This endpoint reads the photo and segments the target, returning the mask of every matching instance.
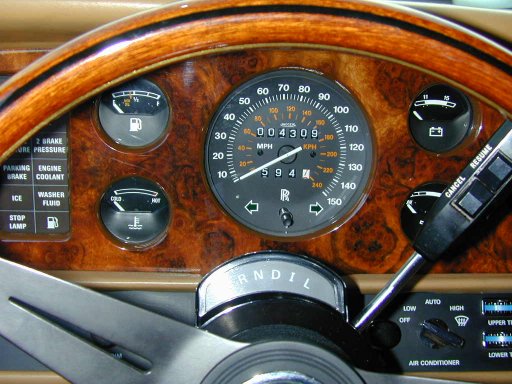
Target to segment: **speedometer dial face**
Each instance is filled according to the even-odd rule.
[[[250,80],[231,93],[220,106],[213,118],[208,131],[205,149],[205,163],[208,182],[220,205],[235,219],[250,229],[272,237],[291,238],[315,235],[334,228],[349,217],[363,202],[373,166],[373,143],[369,125],[361,108],[347,90],[337,83],[321,75],[306,70],[284,69],[263,74]]]

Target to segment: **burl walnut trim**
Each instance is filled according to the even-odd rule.
[[[76,40],[40,59],[15,76],[0,89],[1,159],[5,159],[20,144],[53,118],[72,108],[70,136],[71,153],[72,231],[69,241],[58,243],[1,243],[0,250],[2,256],[40,268],[83,270],[165,271],[195,273],[205,273],[222,262],[244,253],[266,249],[280,249],[314,256],[347,273],[381,273],[395,270],[412,251],[400,229],[398,214],[401,205],[411,188],[434,177],[452,179],[469,158],[512,111],[511,84],[512,55],[507,50],[460,28],[432,17],[393,6],[357,1],[197,1],[185,7],[173,5],[112,24]],[[315,69],[341,82],[351,90],[364,107],[374,128],[378,151],[374,180],[365,205],[345,226],[327,235],[294,243],[270,241],[246,230],[226,216],[216,205],[206,186],[202,172],[202,144],[206,128],[216,106],[233,87],[251,75],[282,66],[295,66]],[[102,139],[95,112],[95,95],[115,83],[150,72],[147,76],[161,85],[174,104],[169,137],[158,148],[146,153],[121,152]],[[141,252],[130,252],[113,243],[105,234],[97,217],[97,204],[103,190],[118,176],[138,174],[157,180],[170,195],[174,218],[163,243]],[[406,118],[409,102],[424,86],[441,81],[457,85],[471,96],[480,116],[474,136],[457,152],[444,157],[434,156],[420,150],[407,133]],[[510,231],[512,218],[505,218],[497,229],[462,257],[455,257],[434,267],[434,272],[509,272],[512,268]]]

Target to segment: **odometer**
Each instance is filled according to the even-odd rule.
[[[250,229],[269,236],[291,238],[317,234],[332,229],[344,222],[361,204],[364,199],[373,164],[373,143],[369,125],[361,108],[348,91],[339,84],[319,74],[304,70],[284,69],[259,75],[234,90],[223,102],[214,116],[208,131],[205,149],[205,162],[207,178],[213,193],[223,208],[235,219]]]

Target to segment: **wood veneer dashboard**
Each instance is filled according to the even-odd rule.
[[[0,241],[0,256],[43,270],[60,270],[54,274],[87,286],[102,289],[194,290],[202,275],[226,260],[249,252],[276,249],[312,256],[351,276],[363,293],[375,293],[388,278],[378,274],[396,271],[413,251],[400,227],[400,210],[412,188],[431,180],[451,181],[511,112],[509,92],[511,62],[509,52],[456,27],[430,18],[366,2],[309,2],[295,14],[288,5],[294,1],[281,1],[287,6],[250,6],[243,0],[226,2],[200,1],[138,16],[92,33],[63,49],[56,50],[2,89],[2,103],[16,87],[29,91],[32,97],[15,99],[0,117],[3,133],[0,147],[3,153],[22,137],[28,137],[39,123],[73,104],[69,114],[69,154],[71,229],[68,239],[56,241]],[[209,191],[204,173],[204,143],[209,122],[223,99],[237,86],[256,75],[282,67],[304,68],[317,71],[345,86],[359,102],[367,116],[375,139],[375,167],[365,203],[345,225],[321,236],[291,242],[275,241],[246,230],[222,211]],[[161,86],[173,110],[166,138],[149,151],[128,151],[115,146],[106,139],[98,120],[98,96],[86,97],[137,73]],[[497,219],[479,227],[466,252],[454,255],[432,267],[434,273],[414,287],[421,292],[510,292],[512,218],[509,201]],[[99,200],[111,182],[127,175],[141,175],[162,185],[172,205],[172,217],[162,242],[139,251],[123,249],[105,231],[99,217]],[[446,82],[459,87],[469,96],[475,111],[475,129],[462,146],[444,156],[428,153],[415,143],[409,132],[407,118],[412,101],[426,86]],[[14,75],[45,52],[13,50],[0,52],[0,75]],[[442,376],[490,382],[508,382],[509,372],[460,375],[457,371]],[[19,47],[53,48],[56,41],[67,40],[62,34],[38,45],[33,43],[41,34],[32,33],[28,43],[21,38]],[[5,379],[26,382],[24,373],[7,374]],[[16,33],[1,47],[16,47]],[[19,116],[12,112],[25,105]],[[46,376],[36,374],[36,380],[44,380]],[[59,96],[48,101],[48,95]]]
[[[409,107],[416,96],[429,85],[443,83],[440,79],[401,64],[355,53],[317,49],[277,48],[245,49],[188,59],[144,75],[148,79],[159,85],[168,98],[172,109],[167,136],[158,146],[146,151],[132,151],[116,147],[106,138],[98,119],[98,98],[86,101],[70,111],[69,146],[70,157],[71,233],[66,241],[0,242],[0,255],[39,269],[114,271],[166,271],[204,274],[228,259],[251,252],[265,250],[284,250],[317,258],[345,273],[388,273],[398,269],[413,251],[400,226],[400,210],[410,191],[420,184],[431,181],[450,182],[504,120],[504,116],[494,109],[471,97],[475,112],[473,133],[460,147],[446,155],[435,155],[424,150],[412,139],[408,126]],[[274,69],[286,67],[303,68],[317,71],[345,86],[360,103],[367,116],[374,134],[376,165],[366,202],[356,214],[340,228],[318,237],[291,242],[275,241],[247,230],[223,212],[210,192],[204,174],[204,140],[209,123],[219,104],[234,87],[255,75]],[[113,181],[128,175],[143,176],[160,184],[169,197],[172,208],[172,217],[165,238],[157,245],[138,251],[124,249],[105,232],[98,213],[100,197]],[[499,218],[499,224],[483,227],[480,240],[471,244],[467,251],[453,255],[435,266],[432,271],[446,273],[506,273],[512,271],[512,239],[507,235],[512,229],[512,218],[509,214]],[[40,54],[4,52],[0,58],[1,71],[5,73],[22,67]]]

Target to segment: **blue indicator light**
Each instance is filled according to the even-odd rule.
[[[484,310],[487,312],[512,312],[512,304],[487,304],[484,306]]]
[[[497,332],[495,333],[489,333],[483,335],[483,346],[486,348],[508,348],[512,347],[512,333],[508,332]]]
[[[491,343],[508,343],[512,342],[512,336],[510,335],[488,335],[490,336],[485,336],[485,341]]]
[[[508,315],[512,315],[512,299],[504,298],[505,299],[497,298],[492,298],[488,299],[482,299],[482,310],[484,315],[499,316]]]

